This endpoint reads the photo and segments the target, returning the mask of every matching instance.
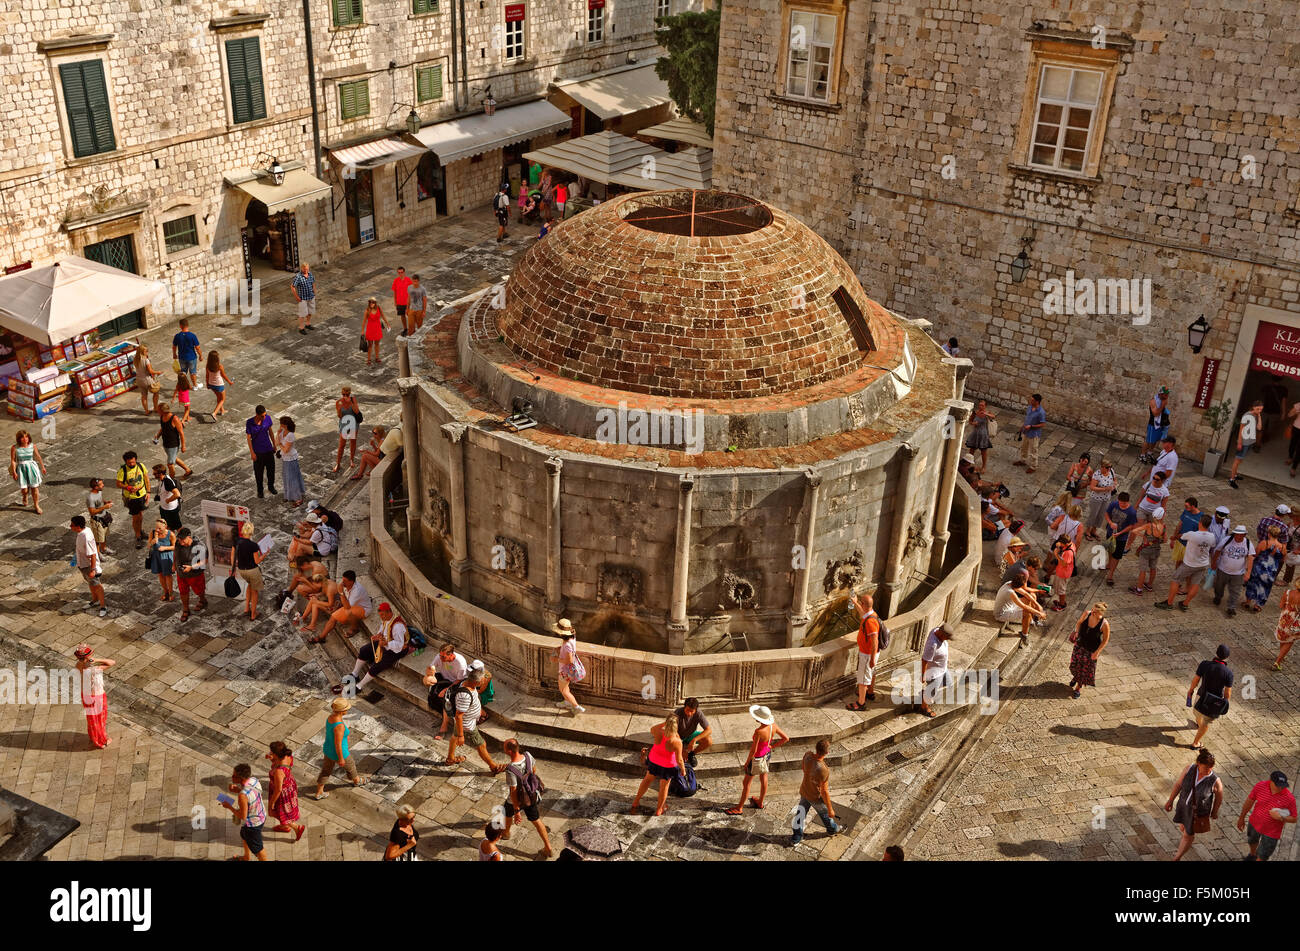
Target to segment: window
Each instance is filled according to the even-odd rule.
[[[413,15],[429,14],[438,12],[438,0],[412,0],[412,11]]]
[[[441,99],[443,95],[442,78],[443,68],[441,64],[430,67],[416,69],[416,101],[421,103]]]
[[[349,120],[363,117],[369,114],[368,80],[361,80],[352,82],[344,82],[339,84],[340,117],[344,120]]]
[[[876,349],[873,336],[862,312],[845,287],[842,285],[831,295],[846,321],[860,351],[868,353]]]
[[[831,96],[831,78],[838,21],[836,16],[791,9],[785,94],[792,97],[827,102]]]
[[[505,28],[504,51],[506,60],[522,59],[525,54],[525,45],[524,32],[526,9],[525,3],[505,5]]]
[[[260,40],[256,37],[226,40],[227,65],[229,74],[233,123],[238,124],[266,118],[265,100],[260,53]]]
[[[656,20],[671,15],[671,0],[656,0],[655,5],[655,16]]]
[[[165,255],[172,255],[184,250],[198,246],[199,242],[196,215],[190,215],[163,222],[162,226],[164,241]]]
[[[1040,70],[1030,162],[1034,166],[1082,173],[1087,162],[1091,136],[1105,74],[1099,71],[1043,64]]]
[[[588,0],[587,31],[587,43],[592,44],[602,42],[604,38],[604,13],[603,0]],[[601,4],[599,6],[593,5],[597,3]]]
[[[333,12],[333,22],[335,27],[358,25],[363,22],[362,9],[362,0],[331,0]]]
[[[80,158],[116,150],[102,60],[88,60],[80,62],[61,64],[59,68],[74,157]]]

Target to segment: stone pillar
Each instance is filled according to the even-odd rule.
[[[692,474],[683,474],[680,479],[671,612],[668,628],[668,651],[672,654],[684,654],[686,636],[688,631],[687,609],[693,498],[694,480]]]
[[[452,591],[456,596],[466,600],[471,598],[471,567],[468,551],[467,526],[467,511],[465,493],[466,476],[465,467],[465,434],[468,427],[463,423],[447,423],[440,428],[448,443],[449,500],[451,508],[452,558],[449,565]]]
[[[813,562],[816,519],[822,475],[809,468],[805,473],[805,490],[803,508],[804,515],[802,535],[797,535],[796,545],[802,547],[803,569],[796,569],[793,597],[788,620],[786,648],[790,648],[801,645],[811,621],[808,611],[808,595]],[[796,554],[792,549],[792,560]]]
[[[910,498],[913,468],[918,448],[904,442],[899,449],[900,468],[899,477],[893,493],[893,520],[889,552],[890,562],[888,566],[885,580],[875,599],[875,608],[886,617],[901,600],[905,581],[903,577],[904,550],[906,545],[910,506]]]
[[[548,629],[554,626],[559,619],[563,610],[562,591],[561,476],[563,460],[559,457],[553,456],[545,460],[544,464],[548,474],[548,502],[546,516],[547,549],[546,554],[546,602],[543,612],[543,622]]]
[[[942,362],[954,367],[956,372],[956,380],[953,397],[957,400],[964,400],[964,390],[966,382],[973,369],[973,363],[970,359],[963,357],[946,357]]]
[[[928,572],[932,577],[940,574],[946,553],[946,547],[950,539],[949,524],[957,470],[963,448],[964,425],[973,408],[971,403],[959,400],[947,400],[949,415],[944,422],[945,429],[944,449],[937,497],[933,507],[934,515]]]
[[[409,377],[399,378],[398,385],[402,404],[403,476],[408,498],[407,517],[408,537],[412,552],[427,552],[427,532],[423,520],[427,505],[425,484],[420,464],[419,443],[419,380]]]
[[[400,335],[397,339],[398,361],[398,370],[399,378],[404,377],[408,377],[411,375],[409,351],[408,349],[409,343],[408,338]]]

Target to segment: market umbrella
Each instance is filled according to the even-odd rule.
[[[0,278],[0,326],[36,341],[53,346],[119,317],[166,298],[165,284],[88,259],[66,258],[53,264],[29,269]]]

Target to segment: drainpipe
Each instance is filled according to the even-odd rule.
[[[470,95],[468,79],[468,58],[466,41],[467,29],[467,20],[464,0],[459,0],[460,20],[461,64],[462,67],[460,77],[462,85],[462,105],[467,111],[470,107]]]
[[[314,57],[309,0],[303,0],[303,8],[305,35],[305,48],[308,68],[310,103],[312,118],[315,174],[318,179],[323,179],[319,117],[317,94],[315,82],[315,76]]]
[[[451,71],[451,84],[453,92],[453,112],[458,114],[461,110],[458,81],[459,74],[456,42],[457,20],[457,6],[455,0],[449,3],[450,25],[450,39],[451,53],[450,57]]]

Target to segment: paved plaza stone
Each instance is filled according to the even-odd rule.
[[[365,573],[366,497],[346,470],[330,475],[337,438],[332,403],[341,385],[352,384],[370,425],[397,423],[396,346],[386,340],[383,367],[367,371],[356,346],[362,303],[371,294],[388,303],[392,267],[423,274],[432,300],[449,302],[501,279],[532,239],[493,242],[486,209],[442,222],[415,238],[357,252],[318,272],[319,328],[306,338],[297,334],[288,284],[263,288],[261,323],[245,328],[236,316],[192,320],[204,348],[219,348],[232,380],[226,420],[212,423],[210,393],[195,392],[182,521],[204,498],[251,505],[254,523],[273,537],[262,618],[250,625],[224,598],[182,624],[176,603],[160,603],[157,581],[143,570],[123,512],[110,529],[117,555],[105,560],[109,617],[88,612],[85,585],[67,563],[72,547],[66,519],[83,511],[84,484],[94,474],[110,483],[125,448],[135,449],[149,465],[162,455],[149,443],[157,424],[129,394],[93,410],[57,415],[51,437],[34,433],[49,468],[43,518],[16,508],[17,489],[9,489],[0,537],[0,667],[71,667],[71,649],[83,640],[120,663],[107,674],[110,747],[91,749],[80,705],[0,705],[0,773],[7,788],[79,819],[82,825],[49,854],[53,859],[224,858],[240,850],[235,828],[216,801],[235,762],[249,762],[264,777],[266,744],[279,738],[295,750],[306,836],[267,834],[271,859],[374,859],[381,856],[397,804],[416,808],[422,858],[471,859],[483,825],[506,797],[506,785],[472,755],[461,767],[443,767],[446,743],[434,741],[430,714],[389,689],[375,702],[359,699],[350,718],[358,767],[371,781],[359,790],[335,783],[326,801],[311,800],[331,685],[352,666],[341,642],[310,646],[269,609],[286,578],[285,548],[294,516],[279,496],[257,501],[241,424],[257,402],[297,420],[308,496],[330,499],[346,518],[340,565]],[[815,821],[799,847],[789,846],[790,815],[797,800],[797,771],[774,772],[768,806],[733,819],[721,811],[738,796],[739,775],[709,776],[696,798],[670,801],[665,817],[625,815],[638,780],[624,772],[545,759],[538,765],[550,790],[543,812],[557,849],[565,831],[593,824],[617,835],[627,859],[876,859],[883,844],[901,842],[913,858],[1161,859],[1173,854],[1178,835],[1162,806],[1177,772],[1192,759],[1190,718],[1182,700],[1195,665],[1226,640],[1238,679],[1231,713],[1208,734],[1229,798],[1213,833],[1199,837],[1192,857],[1233,860],[1247,847],[1232,825],[1244,794],[1273,769],[1300,772],[1297,669],[1271,673],[1278,593],[1262,613],[1227,619],[1203,597],[1186,614],[1156,611],[1153,596],[1129,594],[1137,566],[1127,560],[1108,589],[1084,552],[1068,610],[1034,635],[1028,650],[1009,652],[997,715],[956,717],[876,751],[831,778],[843,834],[829,838]],[[1102,449],[1118,459],[1124,487],[1141,485],[1137,448],[1050,425],[1035,474],[1011,467],[1015,446],[1000,436],[988,469],[1007,483],[1035,550],[1045,547],[1041,517],[1080,451]],[[1098,687],[1073,701],[1067,690],[1068,630],[1083,605],[1099,597],[1109,602],[1113,640],[1098,664]],[[1226,502],[1249,527],[1279,502],[1300,503],[1300,491],[1247,479],[1238,493],[1199,474],[1198,459],[1180,467],[1173,497],[1196,494],[1205,510]],[[976,614],[959,631],[955,652],[987,618],[996,577],[988,554]],[[525,823],[502,849],[510,859],[535,856],[537,834]],[[155,355],[169,354],[171,326],[144,333]],[[1297,854],[1293,832],[1283,840],[1279,859]],[[20,423],[3,419],[0,432],[10,442]],[[1168,582],[1171,563],[1165,553],[1156,588]]]

